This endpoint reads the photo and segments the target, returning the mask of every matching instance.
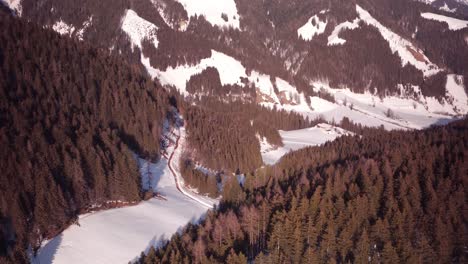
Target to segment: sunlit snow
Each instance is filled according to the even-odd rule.
[[[283,141],[284,145],[283,147],[274,147],[267,142],[265,138],[258,136],[261,147],[261,154],[265,164],[274,164],[283,156],[289,152],[310,146],[315,146],[320,145],[328,141],[332,141],[338,137],[344,135],[352,135],[353,133],[328,124],[319,124],[313,127],[304,129],[289,131],[279,131]]]
[[[370,13],[365,10],[358,5],[356,5],[356,10],[361,20],[367,24],[373,26],[378,29],[384,39],[388,42],[391,49],[393,53],[397,53],[401,59],[402,65],[410,64],[423,72],[424,76],[430,76],[439,72],[441,70],[434,64],[424,55],[422,51],[413,45],[412,43],[393,32],[378,21],[370,15]]]
[[[153,42],[154,47],[157,48],[159,43],[157,37],[157,26],[148,21],[138,16],[136,12],[130,9],[126,11],[126,13],[122,21],[122,30],[127,33],[131,40],[132,44],[132,49],[134,45],[135,45],[142,49],[142,42],[145,38]]]
[[[230,27],[238,29],[240,24],[239,22],[240,18],[238,13],[236,4],[234,0],[175,0],[182,4],[187,12],[189,17],[197,15],[202,16],[210,23],[215,26],[224,27]],[[225,17],[227,20],[226,22]]]
[[[432,13],[421,13],[421,16],[426,19],[433,20],[440,22],[445,22],[448,26],[449,29],[454,31],[463,29],[468,27],[468,21],[464,20],[462,20],[446,16]]]
[[[328,46],[336,45],[340,45],[345,44],[346,40],[339,37],[339,35],[343,30],[348,29],[355,29],[359,27],[359,21],[361,21],[357,18],[351,22],[348,21],[338,24],[328,38]]]
[[[22,15],[22,6],[21,1],[23,0],[0,0],[0,2],[2,2],[12,10],[17,13],[19,17],[20,16]]]
[[[319,17],[316,15],[314,15],[301,27],[297,30],[298,36],[307,41],[308,41],[312,40],[314,36],[322,34],[325,30],[327,25],[327,21],[321,21]]]
[[[57,21],[52,27],[53,30],[62,35],[68,35],[70,36],[75,30],[75,28],[71,25],[68,24],[61,20],[59,21]]]

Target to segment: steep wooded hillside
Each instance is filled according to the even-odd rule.
[[[74,220],[79,212],[94,207],[104,206],[109,202],[130,203],[141,200],[140,178],[134,154],[157,160],[159,156],[161,129],[169,102],[167,92],[146,77],[141,67],[128,65],[122,58],[110,56],[106,52],[62,36],[50,30],[44,30],[39,26],[19,20],[1,11],[0,18],[0,148],[1,175],[0,180],[0,262],[10,261],[14,263],[28,262],[24,251],[30,244],[34,250],[44,239],[55,235]]]
[[[468,144],[468,119],[443,127],[437,127],[417,132],[381,132],[362,137],[343,137],[322,147],[312,147],[286,155],[276,166],[257,171],[256,175],[247,179],[242,189],[235,185],[226,187],[223,201],[217,210],[208,214],[205,220],[198,225],[190,225],[160,248],[150,250],[148,254],[142,256],[139,263],[247,263],[252,260],[259,263],[467,263],[466,247],[468,242],[466,212],[467,208],[466,199]]]

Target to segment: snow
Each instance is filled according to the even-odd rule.
[[[157,30],[158,30],[157,26],[146,20],[138,16],[136,12],[130,9],[128,9],[123,17],[121,29],[129,36],[132,43],[132,49],[136,44],[142,51],[142,42],[145,38],[153,42],[154,47],[157,48],[159,43],[157,37]]]
[[[378,29],[384,39],[388,42],[391,49],[393,53],[397,53],[401,59],[402,65],[411,64],[419,70],[423,72],[424,76],[430,76],[437,73],[441,70],[434,64],[424,55],[422,51],[413,45],[412,43],[393,32],[387,28],[374,18],[365,10],[358,5],[356,5],[356,10],[361,20],[367,24],[373,26]],[[417,57],[413,54],[413,53],[417,53]]]
[[[62,35],[66,35],[70,36],[75,30],[75,28],[71,25],[68,24],[61,20],[59,21],[57,21],[52,27],[53,30]]]
[[[37,256],[32,262],[33,264],[54,263],[66,263],[70,264],[79,263],[93,264],[124,263],[136,259],[143,250],[148,250],[150,246],[156,246],[162,241],[168,239],[183,226],[190,222],[195,222],[218,201],[189,192],[191,191],[184,190],[189,196],[180,192],[177,188],[174,177],[171,173],[167,159],[162,159],[156,164],[139,159],[140,171],[144,176],[150,170],[150,176],[143,178],[143,182],[151,182],[146,187],[152,186],[154,190],[164,196],[167,200],[154,198],[140,203],[138,205],[92,213],[80,216],[79,225],[73,225],[66,229],[63,233],[49,241],[40,249]],[[180,131],[179,149],[169,148],[174,154],[170,166],[178,173],[178,161],[184,147],[185,131],[182,127]]]
[[[313,98],[312,105],[313,111],[302,112],[311,117],[323,116],[330,121],[339,121],[345,116],[356,122],[360,123],[367,126],[378,126],[383,125],[388,129],[421,129],[436,123],[443,123],[458,116],[465,115],[468,111],[468,103],[466,100],[466,92],[461,81],[461,76],[449,75],[447,83],[447,95],[448,99],[439,100],[435,98],[422,96],[419,87],[413,87],[406,93],[409,94],[417,93],[417,97],[405,96],[387,96],[382,98],[369,92],[361,94],[351,92],[348,88],[338,89],[330,87],[326,82],[321,81],[311,82],[316,91],[323,90],[333,95],[335,99],[336,103],[329,102],[319,98]],[[395,114],[397,118],[389,118],[384,114],[390,108]],[[453,99],[451,103],[449,98],[460,98],[459,100]],[[459,80],[457,85],[455,79]]]
[[[22,8],[21,1],[23,0],[0,0],[0,2],[4,3],[4,4],[12,10],[19,16],[23,15],[22,14]]]
[[[200,73],[208,67],[213,67],[217,69],[219,73],[222,86],[223,85],[227,85],[242,84],[240,77],[246,77],[245,69],[241,63],[235,59],[222,53],[212,50],[211,51],[211,57],[201,60],[199,64],[192,66],[188,65],[178,66],[174,68],[170,67],[164,71],[160,71],[151,67],[149,64],[149,60],[144,62],[144,64],[152,77],[157,77],[163,85],[173,85],[183,94],[187,94],[186,89],[186,84],[192,76]]]
[[[218,26],[222,28],[227,27],[231,27],[239,30],[240,25],[239,21],[240,17],[237,8],[236,4],[234,0],[175,0],[182,4],[187,12],[189,17],[197,15],[202,16],[210,23],[215,26]],[[222,17],[223,14],[227,15],[228,21],[225,21]]]
[[[462,114],[466,114],[468,111],[468,98],[465,87],[464,86],[463,76],[460,75],[450,74],[447,77],[446,89],[447,95],[452,100],[452,105],[454,105],[456,109],[456,111],[458,111]]]
[[[347,21],[342,23],[341,23],[335,27],[335,28],[328,38],[328,46],[337,45],[343,45],[346,41],[346,40],[339,37],[340,32],[346,29],[355,29],[359,27],[359,21],[361,21],[357,18],[352,22]]]
[[[84,36],[84,32],[91,26],[93,18],[91,15],[83,24],[81,29],[77,31],[76,36],[77,34],[78,39],[82,41]]]
[[[448,26],[449,30],[450,30],[454,31],[463,29],[468,27],[468,21],[464,20],[462,20],[446,16],[432,13],[421,13],[421,16],[426,19],[433,20],[444,23],[445,22]]]
[[[338,137],[344,135],[353,135],[353,133],[328,124],[319,124],[313,127],[304,129],[289,131],[279,131],[283,141],[284,145],[283,147],[275,147],[270,145],[265,138],[260,138],[258,135],[261,147],[261,153],[264,163],[271,165],[275,163],[283,156],[289,152],[310,146],[315,146],[320,145],[328,141],[334,140]]]
[[[457,8],[450,9],[450,7],[446,4],[448,3],[444,3],[444,6],[439,7],[440,10],[453,13],[456,12]]]
[[[307,41],[308,41],[312,40],[314,36],[322,34],[325,30],[327,25],[327,21],[321,21],[319,17],[315,15],[308,20],[306,24],[305,24],[297,30],[298,36]]]

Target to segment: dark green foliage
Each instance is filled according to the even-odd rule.
[[[468,119],[445,126],[416,132],[388,132],[376,130],[374,134],[361,137],[344,137],[320,147],[312,147],[289,154],[275,166],[256,171],[259,178],[269,175],[262,186],[253,190],[246,190],[243,198],[236,203],[224,200],[216,211],[208,213],[205,220],[198,226],[189,225],[182,234],[176,234],[166,245],[152,253],[151,261],[146,257],[141,258],[140,263],[175,263],[170,256],[178,256],[178,260],[189,259],[195,263],[210,263],[245,262],[243,255],[257,263],[365,263],[369,261],[373,263],[466,263],[467,259],[463,249],[467,243],[467,223],[465,217],[467,208],[465,187],[468,173]]]
[[[0,246],[0,262],[11,261],[17,263],[26,262],[25,249],[30,243],[35,249],[42,240],[55,235],[74,220],[77,214],[91,206],[104,204],[109,200],[134,202],[141,200],[140,179],[133,152],[150,159],[159,159],[159,140],[162,121],[166,116],[168,101],[167,93],[148,79],[137,67],[129,65],[119,58],[109,56],[101,51],[60,36],[56,33],[16,19],[2,12],[0,18],[0,143],[0,155],[2,174],[0,178]]]
[[[299,114],[287,112],[283,110],[270,109],[259,106],[253,103],[245,103],[239,100],[224,102],[213,97],[203,97],[193,100],[195,105],[186,105],[185,115],[188,136],[187,140],[192,149],[196,152],[195,156],[201,164],[215,170],[234,172],[238,169],[242,172],[251,172],[262,165],[259,142],[257,136],[265,137],[271,144],[281,146],[283,142],[277,130],[293,130],[312,126],[322,120],[310,121]]]

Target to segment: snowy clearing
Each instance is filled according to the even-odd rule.
[[[130,9],[128,9],[125,14],[122,20],[122,24],[121,29],[129,36],[132,43],[132,49],[136,44],[142,51],[142,41],[146,38],[150,40],[153,44],[156,49],[159,43],[157,37],[157,26],[146,20],[138,16],[136,12]]]
[[[239,30],[239,20],[240,18],[238,13],[236,4],[234,0],[175,0],[182,4],[187,12],[189,17],[197,15],[204,16],[206,20],[210,23],[215,26],[224,27],[231,27]]]
[[[432,20],[440,22],[445,23],[448,25],[449,30],[450,30],[454,31],[463,29],[468,27],[468,21],[458,19],[442,15],[431,13],[421,13],[421,17],[426,18],[424,19]]]
[[[22,6],[21,1],[23,0],[0,0],[1,3],[3,3],[13,11],[19,16],[23,15],[22,14]]]
[[[328,38],[328,42],[327,44],[328,46],[339,45],[343,45],[346,41],[346,40],[339,37],[339,35],[343,30],[350,29],[355,29],[359,27],[359,21],[361,21],[357,18],[351,22],[348,21],[341,23],[335,27],[335,28]]]
[[[245,69],[239,61],[231,57],[211,49],[211,57],[201,60],[198,64],[193,66],[187,65],[179,66],[174,68],[172,67],[167,68],[164,72],[153,68],[149,64],[149,60],[143,63],[152,77],[157,77],[163,85],[173,85],[183,94],[187,94],[186,85],[192,76],[200,73],[208,67],[213,67],[217,69],[220,76],[221,84],[226,85],[241,84],[241,77],[246,77]]]
[[[321,21],[319,17],[316,15],[314,15],[301,27],[297,30],[298,36],[307,41],[308,41],[312,40],[314,36],[322,34],[325,30],[327,25],[327,21]]]
[[[356,5],[356,10],[361,20],[367,24],[373,26],[378,29],[384,39],[388,42],[391,49],[393,53],[397,53],[401,59],[402,65],[406,65],[408,63],[414,66],[419,70],[423,72],[424,76],[430,76],[437,73],[441,70],[434,64],[425,56],[421,50],[416,47],[409,41],[405,39],[393,32],[387,28],[374,18],[365,10],[358,5]]]
[[[270,145],[265,138],[259,138],[261,149],[261,153],[264,163],[270,165],[275,163],[283,156],[289,152],[310,146],[315,146],[320,145],[328,141],[331,141],[342,135],[353,135],[353,133],[328,124],[317,124],[319,125],[309,128],[290,131],[280,131],[280,132],[284,145],[283,147],[275,147]]]
[[[55,23],[52,27],[53,30],[62,35],[66,35],[71,36],[71,35],[75,30],[75,28],[71,25],[68,24],[61,20],[56,22]]]
[[[171,172],[171,166],[178,173],[178,162],[184,146],[185,131],[181,128],[180,133],[179,148],[171,146],[168,150],[172,157],[170,167],[166,158],[155,164],[139,159],[143,183],[147,182],[146,187],[151,186],[167,200],[155,198],[140,203],[136,206],[107,210],[80,216],[79,225],[72,225],[61,234],[48,242],[39,250],[38,255],[32,262],[33,264],[56,263],[84,263],[88,264],[97,263],[101,264],[126,263],[137,258],[142,250],[148,250],[150,246],[156,246],[162,241],[168,239],[183,226],[190,222],[196,223],[204,213],[218,201],[204,196],[199,196],[184,189],[185,195],[178,189],[174,176]]]

